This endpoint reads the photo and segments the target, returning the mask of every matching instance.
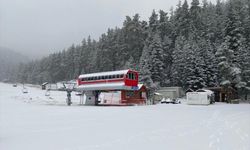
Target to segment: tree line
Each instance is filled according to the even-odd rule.
[[[133,17],[127,16],[121,28],[108,29],[108,31],[100,36],[99,40],[93,40],[90,36],[77,45],[73,45],[66,49],[43,58],[26,63],[20,64],[18,68],[9,77],[18,82],[40,84],[44,82],[54,82],[75,79],[81,74],[97,72],[117,70],[130,68],[139,71],[140,75],[140,80],[151,89],[155,89],[161,86],[181,86],[185,88],[198,88],[220,86],[230,86],[234,88],[250,90],[250,0],[229,0],[223,3],[219,0],[214,4],[205,0],[201,2],[198,0],[192,0],[191,5],[186,0],[180,1],[176,8],[167,12],[163,10],[157,11],[153,11],[148,21],[140,20],[139,14],[135,14]]]

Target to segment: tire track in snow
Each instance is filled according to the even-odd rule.
[[[229,133],[237,136],[240,141],[240,145],[242,145],[241,150],[247,150],[247,147],[249,150],[249,142],[247,142],[247,140],[250,141],[249,139],[249,135],[246,133],[240,128],[239,127],[239,123],[237,122],[235,122],[231,124],[229,120],[237,121],[239,116],[245,115],[249,115],[242,112],[226,116],[224,119],[221,119],[221,117],[219,117],[220,113],[221,112],[217,111],[213,113],[213,115],[208,119],[203,121],[203,125],[209,130],[210,130],[212,134],[209,137],[209,143],[208,145],[210,149],[222,150],[221,144],[222,146],[221,142],[228,143],[223,141],[223,137],[224,133]],[[212,128],[215,127],[217,128]]]

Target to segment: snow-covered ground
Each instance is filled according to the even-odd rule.
[[[183,104],[170,104],[147,106],[131,106],[127,107],[79,106],[79,97],[73,96],[73,106],[66,106],[65,102],[66,92],[51,92],[49,96],[45,97],[46,92],[34,87],[28,87],[29,93],[23,95],[21,86],[13,87],[9,84],[0,83],[0,150],[98,150],[167,150],[250,150],[250,104],[230,104],[218,103],[208,106],[195,106]]]

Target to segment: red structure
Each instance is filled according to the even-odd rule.
[[[145,86],[141,85],[138,84],[138,72],[130,70],[119,70],[121,71],[116,71],[96,73],[80,75],[77,82],[78,82],[78,90],[84,92],[86,95],[86,100],[85,104],[89,104],[90,105],[94,104],[105,105],[126,105],[141,104],[145,104],[146,100],[146,90]],[[105,97],[106,94],[106,99]]]
[[[130,70],[120,70],[122,71],[117,71],[105,72],[88,74],[80,75],[78,79],[78,85],[92,85],[96,84],[96,85],[100,84],[115,83],[122,83],[126,86],[137,86],[138,84],[138,72]]]
[[[138,90],[130,91],[125,90],[121,91],[121,95],[122,103],[129,104],[145,104],[146,102],[147,97],[146,94],[146,87],[144,85],[140,84],[138,86]]]

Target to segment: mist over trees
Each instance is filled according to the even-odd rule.
[[[0,81],[5,80],[7,81],[14,80],[17,78],[13,73],[14,72],[18,69],[18,64],[21,63],[26,63],[28,62],[28,58],[10,49],[4,47],[0,47],[0,77]]]
[[[152,14],[148,21],[140,20],[139,14],[135,14],[133,17],[127,16],[121,28],[108,29],[108,31],[100,36],[98,41],[94,40],[89,37],[77,45],[72,45],[67,49],[52,54],[39,60],[32,61],[28,63],[22,64],[12,74],[16,82],[39,84],[45,82],[54,82],[75,79],[81,74],[105,71],[117,70],[130,68],[140,72],[140,80],[145,83],[148,87],[154,89],[160,86],[181,86],[187,88],[197,88],[219,86],[229,86],[240,89],[241,88],[250,89],[250,0],[229,0],[225,2],[218,0],[216,4],[212,4],[206,0],[201,1],[197,0],[193,0],[190,5],[185,0],[179,3],[176,9],[172,9],[169,13],[163,10],[157,11],[153,10]]]

